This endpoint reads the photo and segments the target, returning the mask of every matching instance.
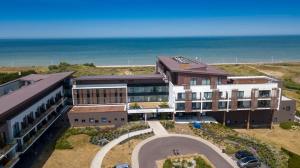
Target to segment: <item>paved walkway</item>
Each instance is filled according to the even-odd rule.
[[[148,125],[149,125],[151,129],[153,129],[154,134],[157,135],[163,136],[164,135],[168,135],[168,133],[166,129],[161,125],[160,121],[148,121]]]
[[[155,167],[155,161],[166,158],[168,156],[173,155],[173,149],[178,149],[181,154],[188,154],[197,153],[204,154],[217,168],[221,167],[224,168],[228,168],[237,167],[236,163],[226,154],[222,153],[221,149],[209,142],[199,137],[192,136],[188,135],[174,134],[170,134],[162,136],[157,135],[149,138],[143,141],[137,145],[133,151],[132,156],[132,168],[151,168]]]
[[[116,139],[115,139],[107,144],[102,148],[97,153],[92,161],[90,168],[101,168],[102,162],[105,156],[110,150],[121,142],[131,137],[137,136],[138,135],[152,132],[152,130],[150,127],[149,129],[139,130],[140,131],[131,132],[127,134],[123,135]]]

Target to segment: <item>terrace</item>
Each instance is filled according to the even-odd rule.
[[[149,113],[166,112],[172,112],[173,110],[173,109],[169,107],[168,103],[156,102],[135,102],[133,103],[129,103],[128,106],[128,113]]]

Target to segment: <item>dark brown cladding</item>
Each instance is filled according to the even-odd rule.
[[[100,84],[98,83],[105,84],[116,84],[120,83],[133,84],[141,84],[139,83],[145,84],[149,83],[150,84],[161,83],[165,83],[161,74],[151,74],[147,75],[122,75],[99,76],[85,76],[77,78],[74,79],[75,84],[79,84],[77,85],[84,84]]]
[[[47,95],[55,89],[59,87],[63,84],[63,80],[69,77],[74,73],[72,72],[65,72],[61,73],[51,74],[41,75],[37,75],[39,79],[40,80],[31,80],[36,82],[27,86],[25,86],[13,92],[8,94],[1,97],[0,98],[0,121],[4,121],[20,113]],[[29,76],[21,78],[23,80],[28,79],[37,79],[33,75],[29,75]]]

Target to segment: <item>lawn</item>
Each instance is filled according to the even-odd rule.
[[[75,135],[68,138],[68,140],[71,144],[73,147],[73,149],[60,150],[56,149],[54,151],[48,159],[44,165],[43,168],[89,168],[91,162],[95,155],[100,149],[100,147],[96,145],[94,145],[89,142],[90,138],[88,135],[82,134],[78,134],[80,135]]]
[[[279,148],[283,147],[295,153],[300,155],[300,130],[287,130],[280,128],[277,124],[276,126],[275,124],[273,129],[252,129],[248,130],[244,129],[235,129],[237,132],[249,135],[258,139],[266,143],[269,143]]]
[[[146,134],[135,137],[125,141],[119,144],[110,150],[106,155],[103,161],[102,168],[111,168],[117,164],[126,163],[127,163],[131,164],[131,160],[132,152],[137,144],[141,142],[147,138],[153,136],[153,133],[149,133],[151,134]]]

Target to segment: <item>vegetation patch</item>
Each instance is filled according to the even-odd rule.
[[[300,155],[299,155],[288,150],[284,148],[282,148],[282,152],[283,151],[289,155],[288,166],[290,168],[299,168],[300,164]]]
[[[162,168],[212,168],[214,167],[204,155],[194,154],[192,155],[184,155],[168,157],[168,158],[163,160],[157,161],[157,167]]]
[[[175,122],[170,120],[162,120],[164,121],[160,121],[160,122],[164,128],[168,130],[168,129],[172,129],[175,128]]]
[[[223,148],[226,153],[230,155],[234,154],[237,150],[247,150],[251,151],[260,158],[260,160],[270,167],[275,168],[279,167],[284,168],[288,167],[288,157],[285,153],[270,145],[263,143],[260,141],[249,136],[241,134],[231,129],[220,124],[203,124],[202,129],[197,129],[192,127],[192,124],[190,124],[190,128],[194,131],[195,134],[216,144]]]
[[[75,135],[84,134],[90,136],[90,141],[91,143],[96,145],[100,145],[100,140],[104,139],[108,141],[110,141],[126,133],[130,132],[145,129],[150,127],[145,123],[143,122],[132,122],[134,123],[129,123],[121,127],[117,128],[109,128],[91,127],[71,128],[67,130],[64,134],[56,143],[55,148],[58,149],[71,149],[73,148],[72,144],[68,141],[68,137]]]
[[[300,123],[289,121],[287,122],[283,122],[279,124],[281,125],[279,125],[281,128],[289,130],[290,129],[295,128],[300,126]]]
[[[20,74],[19,72],[9,73],[0,73],[0,84],[1,84],[14,80],[27,75],[31,74],[35,74],[37,73],[33,70],[29,70],[25,71],[20,71]]]

